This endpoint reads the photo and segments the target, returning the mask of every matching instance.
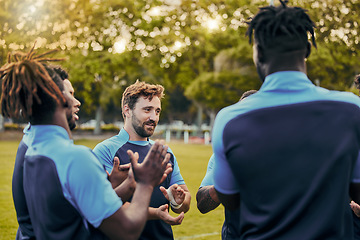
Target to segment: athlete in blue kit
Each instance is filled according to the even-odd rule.
[[[131,85],[124,91],[122,99],[122,108],[124,120],[124,128],[121,129],[118,135],[112,137],[100,143],[94,148],[94,152],[98,157],[108,172],[112,171],[115,156],[119,158],[121,166],[130,162],[126,153],[128,149],[139,153],[139,162],[141,162],[148,152],[153,143],[149,138],[153,133],[158,122],[161,110],[161,99],[163,95],[164,88],[160,85],[153,85],[138,81]],[[148,218],[145,228],[139,239],[173,239],[173,235],[171,225],[181,224],[185,212],[189,211],[191,197],[187,187],[180,173],[179,167],[175,157],[171,150],[167,149],[171,156],[170,160],[173,170],[168,176],[165,181],[158,186],[154,188],[150,204]],[[181,214],[176,217],[169,216],[169,202],[173,212]]]
[[[208,164],[206,173],[196,194],[197,206],[200,212],[204,214],[215,209],[220,205],[220,201],[216,193],[214,186],[214,180],[213,173],[215,161],[214,154],[210,158]],[[225,220],[222,227],[221,236],[223,240],[232,240],[239,239],[240,235],[239,227],[240,213],[240,208],[232,210],[225,208],[224,215],[225,213]],[[257,92],[257,90],[251,90],[244,92],[240,98],[240,101]]]
[[[138,154],[129,151],[134,176],[136,180],[136,187],[131,204],[124,208],[121,200],[113,189],[102,166],[89,148],[74,145],[71,136],[69,122],[73,117],[73,103],[75,98],[68,87],[55,71],[45,63],[49,59],[36,56],[32,49],[28,54],[16,53],[9,57],[9,62],[0,68],[0,75],[2,79],[1,112],[5,117],[18,118],[22,117],[31,123],[31,132],[27,140],[28,148],[25,154],[23,170],[23,188],[34,234],[36,239],[103,239],[107,237],[111,239],[137,239],[146,223],[147,210],[153,188],[166,176],[166,171],[170,157],[167,153],[167,146],[157,142],[152,147],[142,164],[137,164]],[[98,198],[98,194],[106,195],[106,198]]]
[[[360,140],[360,99],[352,93],[331,91],[314,85],[307,77],[305,60],[310,54],[311,45],[308,40],[308,33],[315,47],[314,25],[304,9],[297,7],[288,7],[284,1],[280,1],[282,5],[264,7],[251,19],[247,33],[251,42],[254,35],[253,57],[259,76],[264,83],[257,93],[243,101],[222,109],[216,117],[212,137],[213,150],[215,155],[214,180],[215,189],[223,206],[233,209],[240,206],[240,239],[353,239],[353,227],[351,210],[349,206],[350,198],[360,203],[360,162],[359,158]]]
[[[19,226],[16,236],[16,239],[35,239],[35,235],[32,227],[28,209],[26,203],[23,186],[23,171],[24,159],[25,153],[28,147],[28,144],[31,138],[31,126],[29,123],[23,130],[24,135],[18,147],[15,162],[12,180],[12,191],[14,204],[17,216],[17,219]],[[71,83],[68,78],[69,78],[68,74],[65,70],[58,66],[53,66],[55,67],[51,67],[60,77],[64,81],[63,83],[67,86],[70,91],[70,93],[74,96],[74,90]],[[70,131],[76,127],[76,121],[79,119],[77,113],[81,104],[78,100],[74,97],[72,104],[73,114],[71,119],[69,119],[69,123]]]

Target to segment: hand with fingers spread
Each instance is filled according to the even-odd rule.
[[[158,216],[158,220],[159,219],[170,225],[180,225],[182,222],[184,218],[184,212],[183,212],[176,217],[171,216],[169,213],[168,208],[168,204],[163,204],[165,205],[162,205],[158,208],[154,209],[156,210],[156,215]]]
[[[129,149],[127,152],[131,160],[131,164],[136,182],[139,183],[148,184],[154,187],[158,185],[160,181],[164,179],[164,173],[167,177],[167,172],[169,172],[168,164],[170,159],[170,155],[171,154],[167,153],[168,146],[164,145],[164,141],[155,141],[154,145],[151,148],[144,160],[140,165],[138,162],[139,157],[138,152],[134,153]]]
[[[113,188],[115,188],[121,184],[128,176],[130,167],[131,165],[130,163],[126,164],[120,165],[120,161],[118,157],[114,157],[114,162],[112,170],[110,174],[106,171],[108,175],[108,178],[111,183]]]
[[[171,207],[174,209],[179,209],[184,201],[186,196],[185,190],[180,186],[178,184],[174,184],[167,189],[165,189],[162,185],[160,188],[161,191],[164,195],[170,202]]]

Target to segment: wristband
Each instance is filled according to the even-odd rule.
[[[173,202],[170,202],[170,204],[173,209],[177,209],[181,208],[183,204],[181,203],[182,204],[177,204],[176,206],[171,203]]]
[[[166,189],[169,198],[170,204],[173,209],[177,209],[181,208],[182,204],[182,203],[180,204],[176,203],[176,202],[170,189],[169,187],[167,190]]]

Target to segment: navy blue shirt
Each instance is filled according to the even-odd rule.
[[[220,111],[216,118],[213,132],[212,141],[215,158],[214,181],[216,190],[224,194],[240,193],[240,225],[241,239],[353,239],[352,213],[349,204],[349,186],[351,182],[360,183],[360,162],[358,158],[360,146],[360,98],[351,93],[332,91],[313,85],[303,72],[289,72],[278,72],[267,76],[260,90],[242,101]]]
[[[97,156],[108,172],[111,172],[113,165],[113,160],[116,155],[119,159],[121,164],[126,164],[130,162],[127,150],[131,150],[139,153],[139,163],[143,162],[144,159],[151,147],[154,141],[129,141],[129,134],[123,129],[121,129],[118,135],[112,137],[103,141],[96,146],[93,151]],[[150,202],[150,207],[157,208],[165,204],[169,204],[169,202],[160,190],[160,186],[167,188],[174,184],[181,185],[185,183],[180,173],[180,170],[175,157],[170,148],[168,151],[171,155],[170,163],[172,164],[173,172],[169,174],[164,182],[160,185],[154,188]],[[173,239],[173,233],[170,225],[161,220],[148,220],[142,233],[139,239],[143,240],[166,239]]]
[[[35,239],[35,236],[31,222],[26,202],[23,185],[23,171],[24,159],[25,153],[28,148],[28,143],[30,139],[31,129],[31,125],[29,124],[23,130],[24,134],[17,151],[14,168],[12,180],[12,192],[14,204],[17,216],[17,219],[19,226],[16,236],[16,240],[25,239]]]

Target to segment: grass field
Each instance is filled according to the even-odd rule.
[[[203,239],[210,240],[221,239],[220,234],[223,221],[224,220],[223,207],[221,206],[211,212],[204,215],[197,210],[196,203],[196,193],[201,181],[205,174],[208,160],[211,155],[211,146],[205,145],[195,145],[179,143],[169,143],[170,148],[172,149],[178,161],[182,175],[192,195],[191,207],[189,212],[185,214],[185,217],[181,225],[173,226],[174,235],[176,240],[194,239],[199,240]],[[5,240],[11,240],[15,238],[16,231],[18,227],[11,193],[11,180],[16,152],[19,140],[2,140],[0,143],[0,229],[0,239]],[[78,140],[74,142],[92,148],[101,140]]]

